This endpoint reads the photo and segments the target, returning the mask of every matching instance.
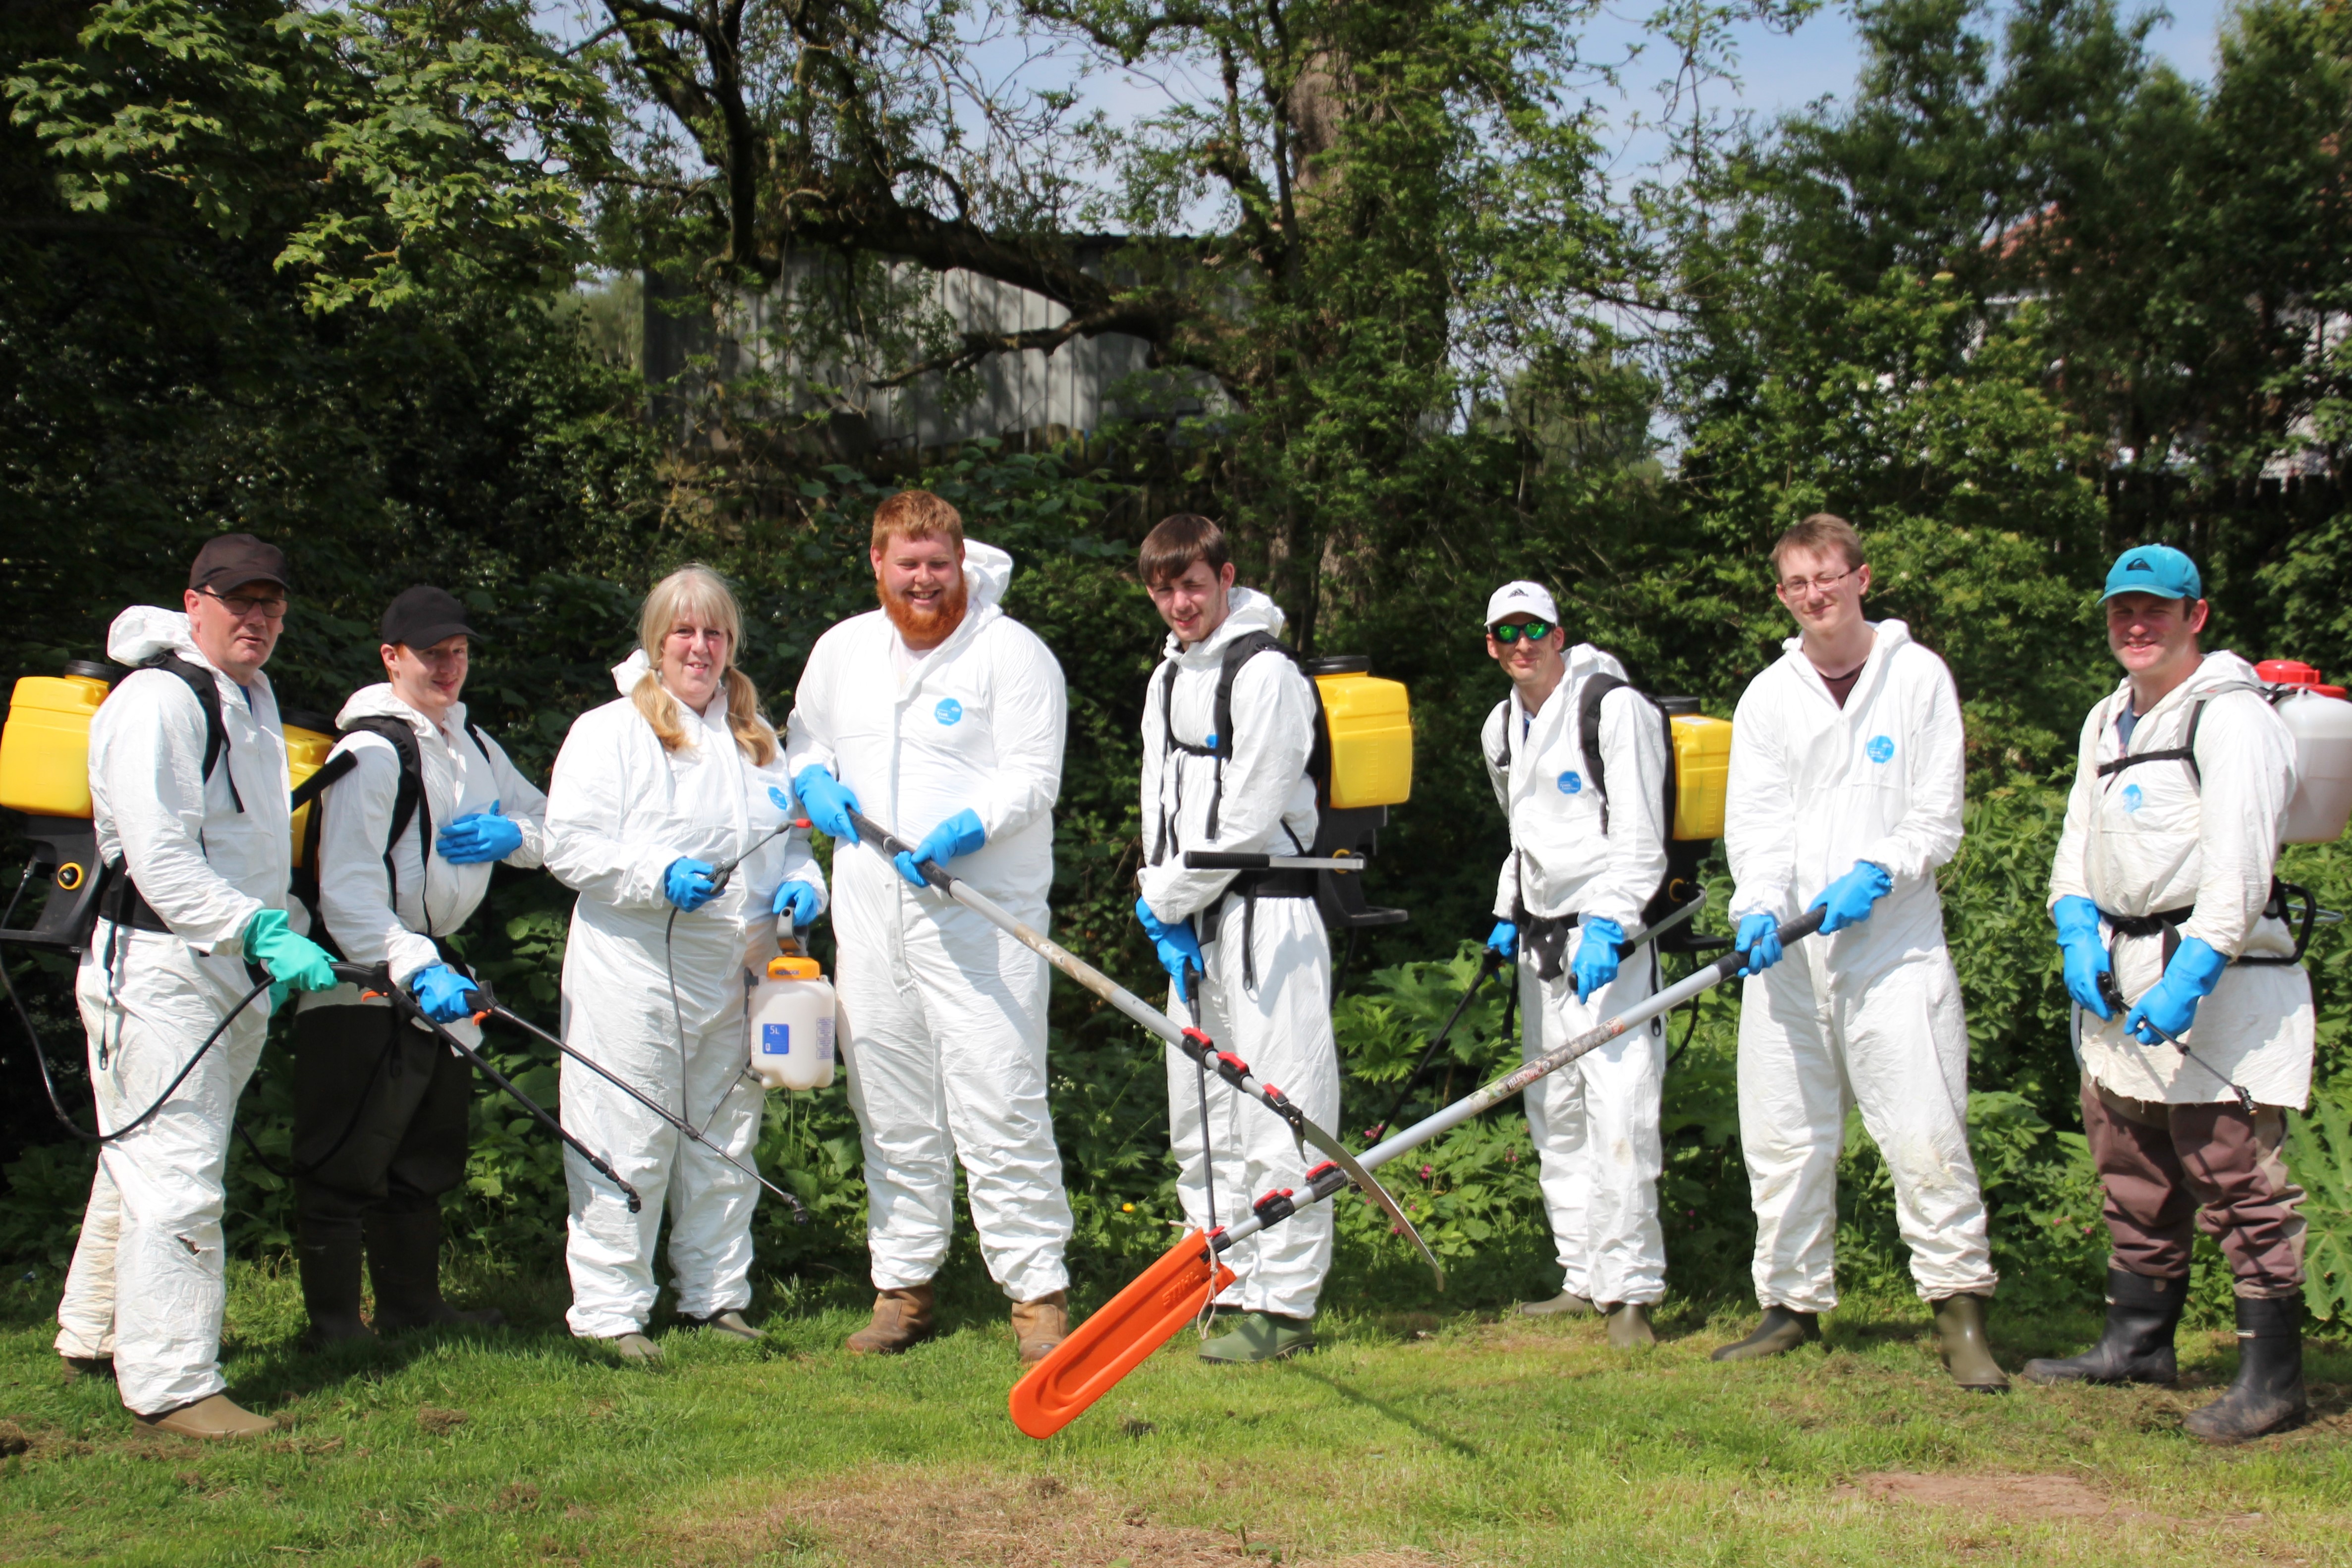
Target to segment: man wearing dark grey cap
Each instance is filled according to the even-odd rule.
[[[467,1015],[480,1004],[469,974],[446,941],[473,914],[486,894],[494,862],[536,868],[542,859],[546,798],[469,719],[461,699],[474,635],[462,603],[442,589],[417,585],[394,598],[382,619],[380,655],[389,680],[356,692],[337,717],[342,734],[323,769],[347,768],[320,794],[318,848],[319,910],[328,935],[351,962],[387,965],[392,981],[411,990],[428,1015],[475,1045],[479,1032]],[[462,1181],[468,1152],[470,1068],[417,1024],[402,1024],[386,1003],[347,985],[306,999],[295,1025],[295,1154],[299,1259],[311,1345],[373,1336],[361,1312],[362,1259],[374,1285],[373,1332],[500,1321],[496,1312],[459,1312],[443,1301],[438,1284],[439,1197]]]
[[[223,1180],[233,1108],[261,1051],[269,1016],[289,988],[317,990],[334,984],[328,956],[299,932],[302,914],[287,906],[291,852],[287,757],[277,702],[263,667],[276,647],[288,609],[286,559],[275,547],[244,533],[212,538],[196,556],[180,612],[145,605],[127,608],[109,629],[108,656],[132,667],[91,720],[88,763],[95,838],[106,870],[98,921],[76,977],[100,1129],[107,1136],[59,1314],[58,1352],[79,1369],[111,1359],[121,1399],[143,1428],[205,1439],[257,1435],[276,1425],[229,1399],[218,1358],[225,1301]]]

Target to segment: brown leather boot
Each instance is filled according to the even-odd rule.
[[[199,1439],[224,1439],[264,1435],[277,1429],[276,1420],[244,1410],[224,1394],[216,1394],[171,1411],[151,1416],[132,1412],[136,1427],[142,1431],[161,1432]]]
[[[1033,1301],[1014,1303],[1011,1310],[1011,1321],[1016,1335],[1020,1363],[1028,1366],[1045,1359],[1068,1334],[1068,1321],[1066,1290],[1058,1290]]]
[[[935,1331],[933,1286],[929,1282],[912,1287],[878,1291],[870,1325],[849,1337],[844,1347],[852,1354],[898,1354],[931,1337]]]

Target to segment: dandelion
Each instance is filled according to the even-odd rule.
[[[1126,1213],[1133,1213],[1135,1210],[1135,1205],[1130,1202],[1121,1204],[1121,1212]]]

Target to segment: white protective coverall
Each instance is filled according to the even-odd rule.
[[[418,970],[444,961],[431,938],[457,932],[480,904],[497,863],[527,869],[541,865],[547,847],[546,797],[515,768],[496,739],[467,731],[465,705],[456,704],[439,726],[401,700],[386,682],[353,693],[336,717],[339,728],[362,718],[391,717],[408,725],[417,737],[425,803],[436,836],[464,815],[488,812],[495,803],[520,832],[523,841],[503,862],[454,864],[425,850],[421,811],[391,847],[388,875],[384,842],[400,779],[399,756],[391,741],[364,730],[343,737],[330,755],[352,754],[355,767],[324,793],[320,805],[319,914],[343,956],[355,964],[388,963],[393,982],[404,986]],[[384,998],[362,1003],[359,987],[345,985],[302,998],[300,1009],[363,1005],[387,1007]],[[445,1027],[478,1046],[478,1030],[468,1019]]]
[[[1736,711],[1724,839],[1736,884],[1733,921],[1759,911],[1787,921],[1861,860],[1884,866],[1894,884],[1861,925],[1791,946],[1780,964],[1744,982],[1738,1064],[1741,1137],[1759,1226],[1753,1272],[1759,1302],[1812,1313],[1833,1309],[1836,1170],[1848,1106],[1856,1104],[1895,1180],[1898,1222],[1919,1295],[1927,1301],[1994,1290],[1984,1207],[1967,1137],[1968,1038],[1958,980],[1946,947],[1935,871],[1955,854],[1961,838],[1964,773],[1962,708],[1944,662],[1912,641],[1902,621],[1875,622],[1875,643],[1842,710],[1794,639],[1745,692]]]
[[[728,727],[724,687],[700,715],[676,704],[688,743],[668,751],[629,696],[648,666],[641,651],[613,672],[621,697],[578,717],[554,763],[547,808],[546,868],[577,893],[562,974],[562,1030],[566,1044],[689,1122],[737,1160],[751,1164],[765,1097],[748,1071],[745,1003],[753,967],[776,954],[773,895],[785,880],[824,890],[823,875],[799,831],[765,838],[798,815],[781,747],[764,768],[744,756]],[[561,1121],[643,1195],[643,1212],[631,1215],[622,1196],[571,1150],[565,1154],[570,1207],[567,1260],[574,1298],[566,1321],[577,1336],[610,1338],[643,1330],[656,1297],[651,1262],[666,1201],[671,1220],[668,1260],[678,1313],[704,1318],[749,1305],[755,1180],[568,1057],[561,1065]],[[745,855],[724,891],[694,912],[676,911],[664,894],[667,868],[682,856],[714,864]]]
[[[1629,686],[1612,691],[1601,701],[1599,743],[1604,784],[1596,789],[1579,733],[1583,688],[1595,674],[1625,678],[1618,660],[1587,643],[1568,650],[1565,677],[1538,712],[1529,716],[1517,690],[1489,715],[1481,739],[1491,783],[1510,823],[1514,852],[1504,862],[1494,910],[1498,918],[1604,918],[1631,936],[1665,874],[1664,724],[1655,706]],[[1655,1020],[1528,1087],[1525,1103],[1566,1291],[1604,1304],[1654,1304],[1664,1297],[1665,1258],[1656,1193],[1663,1163],[1660,1103],[1665,1050],[1663,1021]],[[1518,962],[1524,1060],[1531,1060],[1648,998],[1658,983],[1654,946],[1622,959],[1617,978],[1580,1003],[1570,967],[1583,937],[1580,927],[1555,977],[1545,979],[1522,930]]]
[[[77,975],[77,1002],[90,1041],[89,1065],[100,1131],[110,1131],[144,1112],[255,982],[247,970],[242,934],[260,909],[287,907],[291,848],[287,758],[277,705],[266,674],[242,687],[213,667],[193,643],[184,613],[141,605],[125,610],[109,629],[109,658],[131,665],[169,652],[214,673],[226,750],[209,779],[200,777],[207,729],[203,708],[187,685],[169,672],[133,673],[116,686],[90,723],[89,771],[100,861],[126,863],[140,893],[170,933],[119,927],[101,918]],[[121,1400],[134,1413],[158,1416],[225,1390],[217,1356],[224,1308],[224,1175],[234,1108],[263,1048],[270,1006],[267,993],[244,1009],[152,1120],[100,1150],[99,1168],[59,1312],[58,1353],[74,1358],[112,1355]]]
[[[2134,755],[2186,747],[2192,713],[2205,705],[2195,742],[2196,772],[2181,760],[2150,761],[2099,777],[2098,768],[2125,754],[2116,723],[2131,699],[2128,679],[2091,711],[2081,736],[2078,770],[2053,871],[2052,904],[2069,894],[2085,896],[2109,915],[2135,916],[2194,908],[2176,927],[2182,938],[2200,938],[2226,957],[2289,956],[2294,942],[2284,922],[2266,914],[2283,819],[2296,785],[2294,738],[2258,689],[2256,673],[2242,657],[2223,650],[2207,654],[2195,673],[2137,720],[2128,749]],[[2187,1040],[2206,1070],[2167,1043],[2146,1047],[2125,1036],[2122,1008],[2110,1021],[2077,1010],[2082,1064],[2096,1082],[2128,1099],[2170,1104],[2235,1101],[2229,1082],[2243,1085],[2259,1103],[2300,1109],[2308,1098],[2316,1024],[2308,977],[2300,965],[2231,963],[2198,1009]],[[2118,937],[2102,922],[2117,983],[2126,1000],[2136,1000],[2159,979],[2164,965],[2162,935]]]
[[[949,1249],[956,1161],[962,1165],[974,1224],[990,1273],[1013,1301],[1034,1301],[1067,1287],[1064,1255],[1073,1225],[1046,1098],[1046,961],[980,916],[929,888],[915,890],[877,850],[839,845],[835,857],[836,989],[847,1024],[845,1061],[865,1153],[872,1280],[877,1290],[907,1289],[930,1281]],[[815,643],[797,689],[789,730],[792,773],[823,766],[857,796],[863,812],[910,844],[965,809],[979,816],[986,842],[947,868],[1040,933],[1048,929],[1055,805],[1062,763],[1067,700],[1061,668],[1043,642],[1000,609],[1013,565],[1006,552],[968,538],[963,554],[968,611],[955,631],[929,653],[912,658],[880,609],[834,625]]]
[[[1197,984],[1197,1008],[1189,1011],[1170,991],[1169,1010],[1249,1064],[1260,1082],[1277,1085],[1318,1126],[1336,1127],[1340,1110],[1339,1071],[1331,1019],[1331,961],[1327,933],[1314,897],[1258,897],[1254,914],[1241,893],[1226,894],[1237,873],[1184,869],[1186,851],[1304,854],[1316,843],[1317,787],[1307,773],[1318,703],[1308,678],[1292,659],[1270,651],[1253,655],[1238,670],[1231,695],[1233,756],[1224,761],[1217,833],[1207,831],[1208,810],[1217,788],[1218,760],[1167,747],[1165,662],[1150,681],[1142,724],[1141,814],[1150,858],[1139,883],[1153,915],[1171,924],[1194,915],[1207,973]],[[1205,1229],[1245,1218],[1255,1198],[1277,1188],[1305,1189],[1307,1173],[1322,1156],[1300,1149],[1284,1121],[1210,1073],[1206,1079],[1209,1127],[1204,1151],[1199,1067],[1171,1046],[1166,1052],[1172,1148],[1179,1164],[1178,1193],[1189,1223]],[[1301,1319],[1313,1317],[1333,1249],[1333,1207],[1325,1203],[1245,1240],[1223,1256],[1237,1276],[1219,1303]],[[1265,594],[1242,587],[1232,591],[1227,618],[1194,648],[1184,649],[1171,632],[1164,653],[1176,667],[1172,695],[1175,737],[1186,745],[1207,746],[1214,729],[1214,697],[1227,646],[1251,632],[1279,635],[1286,617]],[[1212,1150],[1218,1215],[1210,1216],[1205,1185]]]

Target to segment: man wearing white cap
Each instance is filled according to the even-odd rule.
[[[1486,612],[1486,647],[1514,685],[1486,722],[1482,745],[1491,780],[1509,822],[1513,847],[1502,868],[1488,946],[1518,965],[1525,1058],[1530,1060],[1650,996],[1658,982],[1654,947],[1621,967],[1623,945],[1666,874],[1666,726],[1657,707],[1630,685],[1618,660],[1588,643],[1568,649],[1551,593],[1535,582],[1512,581],[1495,591]],[[1607,1314],[1611,1343],[1625,1347],[1653,1343],[1648,1312],[1664,1293],[1664,1254],[1655,1187],[1662,1167],[1660,1103],[1664,1058],[1663,1026],[1654,1020],[1527,1089],[1527,1111],[1564,1283],[1560,1295],[1520,1309],[1531,1316]]]

